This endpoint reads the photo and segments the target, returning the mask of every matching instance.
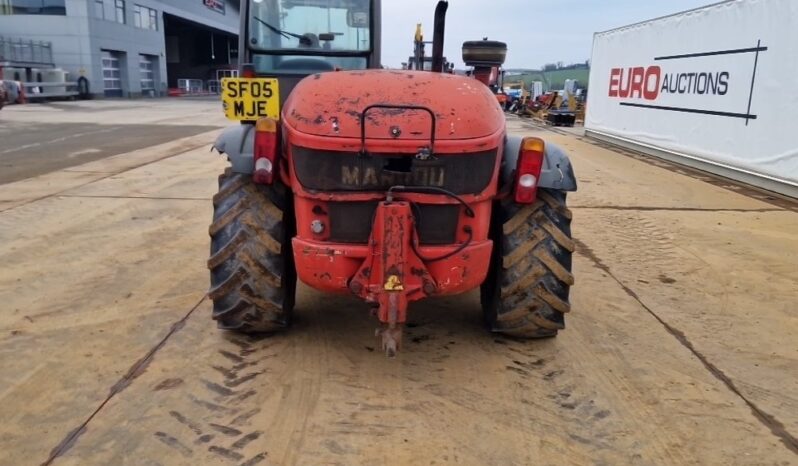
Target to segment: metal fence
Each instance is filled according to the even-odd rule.
[[[0,62],[5,62],[23,64],[30,64],[53,65],[52,46],[51,42],[38,41],[18,39],[14,39],[0,36]]]
[[[178,88],[183,92],[189,94],[196,94],[204,92],[204,84],[202,80],[198,79],[178,79]]]

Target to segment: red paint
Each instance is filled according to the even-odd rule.
[[[485,137],[504,130],[504,114],[490,89],[465,76],[419,71],[378,70],[321,73],[304,78],[295,88],[282,108],[282,123],[304,134],[340,138],[360,139],[360,115],[367,106],[377,104],[414,105],[428,107],[436,115],[436,139],[443,141]],[[414,110],[371,109],[366,117],[366,134],[369,139],[394,140],[389,129],[393,126],[402,127],[402,137],[396,141],[411,142],[418,148],[418,141],[430,139],[431,121],[427,112]]]
[[[624,68],[611,68],[610,72],[608,93],[609,97],[631,98],[643,98],[647,100],[656,100],[659,94],[659,86],[661,78],[661,68],[657,65],[646,67],[631,67],[626,69],[624,73]]]
[[[630,91],[629,95],[632,99],[636,97],[638,98],[642,97],[643,87],[643,82],[645,74],[645,69],[642,67],[636,67],[631,69],[630,87]]]
[[[370,254],[353,279],[359,283],[355,288],[359,290],[359,295],[368,302],[379,304],[378,317],[383,322],[402,323],[406,321],[407,306],[410,296],[419,299],[424,297],[425,281],[432,284],[429,274],[421,260],[412,250],[411,241],[413,241],[414,219],[410,204],[406,202],[386,202],[379,203],[375,213],[371,236],[369,240]]]
[[[356,278],[364,263],[370,259],[370,249],[368,245],[341,244],[317,241],[296,237],[291,241],[299,280],[316,289],[326,292],[340,294],[351,294],[350,280]],[[434,295],[441,296],[458,294],[474,289],[484,281],[486,274],[493,243],[486,239],[478,242],[474,241],[462,251],[448,259],[424,264],[436,287]],[[457,244],[441,246],[419,246],[419,252],[426,257],[436,257],[449,253],[457,248]],[[425,298],[427,295],[416,293],[408,298],[410,302]],[[415,279],[411,279],[411,287]]]
[[[437,158],[456,157],[460,154],[496,149],[502,154],[506,134],[504,116],[491,90],[470,78],[439,73],[404,71],[370,70],[324,73],[307,77],[298,84],[283,107],[278,142],[282,143],[281,177],[293,194],[296,230],[292,243],[298,278],[312,287],[327,292],[354,294],[378,307],[381,321],[390,322],[392,308],[396,322],[404,322],[407,303],[431,296],[461,293],[479,287],[487,274],[493,242],[488,239],[493,200],[497,197],[501,157],[496,158],[490,183],[482,192],[459,196],[474,210],[475,217],[468,217],[461,208],[453,244],[411,247],[417,237],[411,202],[429,204],[458,204],[443,194],[397,193],[393,202],[387,202],[385,192],[322,192],[306,190],[299,182],[293,170],[291,147],[297,146],[324,151],[358,152],[362,146],[359,116],[365,107],[375,104],[426,106],[436,115],[436,139],[433,152]],[[428,113],[417,111],[380,111],[376,109],[367,115],[365,148],[370,153],[415,155],[429,141],[431,122]],[[315,235],[310,228],[312,220],[327,221],[330,202],[377,202],[369,244],[330,243],[327,230]],[[391,275],[398,279],[402,289],[385,290]],[[453,256],[437,261],[430,260],[458,250],[467,241],[467,246]],[[391,137],[389,130],[394,125],[402,129],[399,137]]]
[[[610,72],[609,97],[618,97],[618,89],[622,72],[622,69],[618,68],[612,68]]]
[[[629,97],[632,69],[628,68],[626,75],[626,79],[624,81],[623,73],[621,73],[618,93],[618,97],[625,98]]]
[[[659,94],[660,89],[661,69],[659,66],[651,66],[646,69],[644,84],[643,97],[647,100],[656,100]],[[653,81],[653,88],[652,85],[652,77]]]

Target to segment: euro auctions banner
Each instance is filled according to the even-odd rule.
[[[727,168],[798,186],[798,0],[737,0],[722,3],[598,34],[594,38],[585,126],[587,130],[687,156]]]

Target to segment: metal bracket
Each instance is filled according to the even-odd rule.
[[[430,116],[431,120],[431,135],[429,149],[429,153],[430,157],[434,155],[434,148],[436,133],[436,118],[434,112],[428,107],[413,105],[372,104],[366,107],[359,116],[361,132],[361,145],[360,156],[368,156],[366,149],[366,128],[365,123],[367,114],[370,110],[379,108],[384,109],[409,110],[415,110],[427,112]]]

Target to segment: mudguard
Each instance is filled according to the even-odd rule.
[[[577,191],[577,183],[571,162],[564,150],[555,144],[545,142],[544,161],[537,187],[555,189],[565,191]],[[501,166],[501,187],[512,186],[518,156],[522,140],[521,136],[508,136],[504,148],[504,155]]]
[[[228,127],[218,137],[213,146],[219,153],[226,155],[232,166],[232,171],[236,173],[251,174],[254,168],[253,160],[254,140],[254,125],[248,124],[241,124]]]

